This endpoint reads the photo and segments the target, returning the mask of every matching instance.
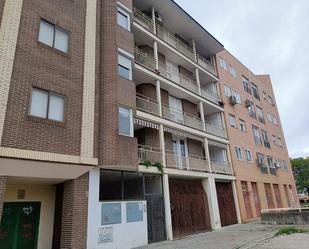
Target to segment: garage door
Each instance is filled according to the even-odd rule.
[[[216,182],[216,186],[218,201],[219,209],[220,213],[221,225],[224,226],[232,225],[237,223],[237,217],[232,187],[231,183],[227,182]]]
[[[211,230],[209,210],[208,207],[207,196],[202,185],[201,181],[189,180],[171,179],[169,180],[170,188],[171,210],[172,215],[172,219],[173,231],[174,237],[179,237],[190,234],[203,231]]]

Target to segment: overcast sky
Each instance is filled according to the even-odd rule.
[[[289,151],[290,157],[309,156],[309,0],[189,0],[175,0],[182,7],[215,37],[235,56],[252,71],[256,74],[270,74],[272,81]]]

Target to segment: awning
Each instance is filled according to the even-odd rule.
[[[204,142],[204,139],[200,137],[193,135],[192,135],[188,133],[173,129],[168,127],[164,127],[164,131],[167,132],[168,132],[181,137],[184,137],[199,141]]]
[[[155,124],[151,122],[143,120],[136,118],[134,118],[134,124],[142,126],[149,128],[150,128],[154,129],[159,130],[159,125],[157,124]]]
[[[223,144],[209,140],[208,139],[208,144],[209,146],[213,146],[218,147],[223,149],[227,149],[227,145],[225,144]]]

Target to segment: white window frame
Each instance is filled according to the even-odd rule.
[[[242,161],[243,160],[243,156],[242,149],[240,146],[235,146],[236,158],[237,160]]]
[[[222,69],[227,70],[227,65],[226,61],[222,58],[220,56],[220,64],[221,68],[224,68]]]
[[[122,8],[118,6],[117,9],[117,24],[121,27],[125,29],[130,32],[131,32],[131,17],[129,13],[125,10]],[[127,27],[125,27],[121,25],[120,24],[118,21],[118,16],[119,14],[125,16],[127,19]]]
[[[128,80],[132,80],[132,58],[129,57],[120,52],[118,52],[118,67],[120,66],[129,70],[129,77],[127,78],[123,76],[118,73],[119,76],[123,78]]]
[[[226,97],[230,97],[232,95],[232,91],[230,87],[226,85],[224,85],[224,93]]]
[[[251,150],[247,149],[245,149],[246,159],[246,161],[252,163],[253,162],[253,158],[252,155]]]
[[[237,121],[235,115],[231,114],[229,114],[229,123],[231,127],[237,128]],[[234,124],[230,121],[234,120],[236,122]]]
[[[247,132],[246,122],[244,120],[240,119],[239,118],[240,126],[240,130],[243,132]],[[241,128],[244,127],[244,129]]]
[[[120,123],[119,126],[119,135],[123,136],[132,137],[134,136],[134,132],[133,117],[133,110],[130,108],[123,106],[119,106],[118,111],[118,116],[119,114],[118,118],[120,118],[120,109],[124,109],[129,111],[129,115],[130,127],[130,132],[129,136],[128,134],[121,133],[120,128]]]
[[[252,126],[252,130],[254,139],[256,145],[262,145],[263,143],[260,130],[258,127]],[[254,130],[255,132],[256,130],[257,134],[255,134]],[[257,135],[258,133],[258,136],[255,135]]]

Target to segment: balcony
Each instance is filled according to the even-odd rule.
[[[154,57],[150,55],[146,52],[142,50],[137,47],[135,47],[134,55],[135,61],[136,63],[140,64],[149,69],[153,71],[157,70],[156,69],[156,61]]]
[[[175,122],[181,124],[200,130],[203,130],[203,125],[201,119],[192,115],[185,113],[170,107],[164,106],[162,106],[163,116],[165,118]]]
[[[201,89],[201,96],[206,99],[214,103],[218,104],[218,103],[220,100],[217,93],[214,92],[209,90],[203,89]]]
[[[211,161],[212,172],[214,173],[223,174],[232,175],[232,171],[231,164],[227,162],[221,161]]]
[[[139,94],[137,94],[136,99],[136,103],[137,109],[150,113],[155,115],[159,115],[159,105],[156,101],[146,96]]]
[[[211,134],[214,135],[224,138],[227,138],[226,132],[224,128],[221,126],[215,125],[211,123],[207,122],[206,123],[206,131]]]
[[[167,168],[179,169],[181,170],[192,171],[205,172],[209,172],[209,167],[208,162],[205,158],[197,156],[191,155],[187,157],[183,157],[178,155],[176,155],[171,151],[167,151],[166,154],[166,160]]]
[[[179,38],[168,29],[162,25],[156,24],[156,36],[167,43],[192,61],[200,66],[208,72],[209,72],[213,75],[217,76],[217,73],[214,67],[210,61],[206,59],[202,56],[195,52],[192,47],[185,42]],[[138,9],[134,7],[134,21],[146,29],[153,33],[154,33],[154,25],[151,17],[147,15]]]
[[[158,162],[162,164],[162,153],[161,149],[149,146],[143,145],[138,145],[138,155],[139,163],[142,164],[146,161],[153,163],[157,163]]]

